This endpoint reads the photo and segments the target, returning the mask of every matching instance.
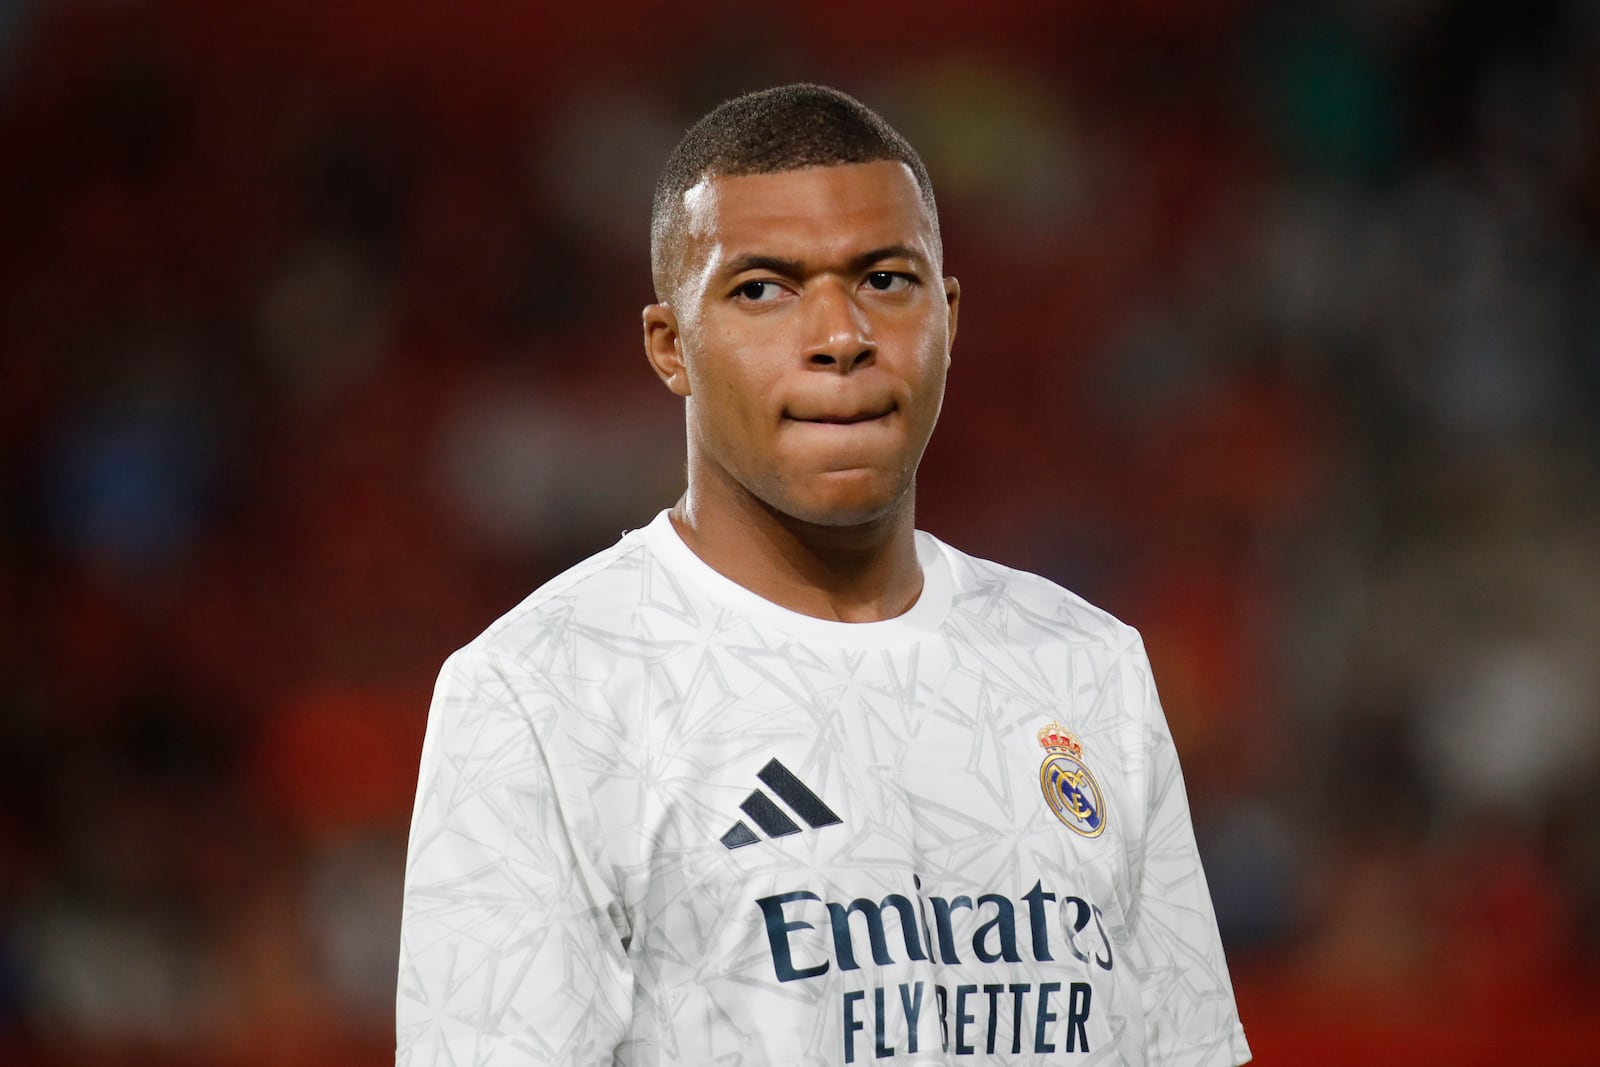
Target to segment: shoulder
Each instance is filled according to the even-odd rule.
[[[652,566],[648,547],[634,530],[609,547],[550,579],[445,659],[434,692],[429,729],[474,732],[488,722],[497,728],[495,745],[510,751],[532,738],[545,747],[576,732],[608,739],[619,732],[617,689],[647,672],[670,642],[648,632],[640,605],[650,594]]]
[[[466,644],[453,657],[514,663],[524,666],[546,664],[578,645],[626,642],[635,626],[641,602],[649,597],[650,576],[649,549],[639,529],[625,533],[618,542],[549,579]]]
[[[1106,610],[1045,577],[965,553],[923,533],[944,552],[950,565],[954,586],[953,613],[975,626],[1001,631],[1011,640],[1062,641],[1072,645],[1114,654],[1133,654],[1143,658],[1143,647],[1139,632]]]

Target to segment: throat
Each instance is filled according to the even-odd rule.
[[[765,508],[763,515],[727,514],[715,509],[696,508],[687,495],[669,514],[675,528],[685,544],[711,568],[759,596],[789,610],[820,619],[850,623],[879,622],[909,612],[923,592],[923,575],[916,553],[914,524],[908,507],[903,518],[863,526],[831,527],[808,524]]]

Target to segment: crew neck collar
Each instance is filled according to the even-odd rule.
[[[877,647],[906,643],[932,636],[944,622],[952,602],[951,572],[942,545],[928,533],[916,531],[916,553],[923,576],[923,590],[909,610],[888,620],[856,623],[822,619],[788,609],[755,593],[712,568],[689,548],[671,521],[669,512],[664,510],[640,534],[648,546],[673,571],[688,579],[698,590],[737,613],[811,641],[847,647]]]

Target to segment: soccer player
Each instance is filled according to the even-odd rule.
[[[1236,1065],[1249,1059],[1197,851],[1178,764],[1138,633],[1047,580],[962,554],[914,528],[915,473],[941,406],[961,293],[945,273],[933,190],[918,154],[877,115],[839,91],[799,84],[746,95],[717,107],[687,133],[660,176],[651,229],[656,302],[642,313],[648,363],[685,408],[689,484],[676,506],[541,588],[446,662],[431,709],[409,848],[398,994],[398,1062],[404,1065],[1022,1063]]]

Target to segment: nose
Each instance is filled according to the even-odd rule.
[[[807,365],[814,369],[848,373],[871,363],[877,353],[870,320],[848,286],[830,279],[819,283],[807,294],[805,326]]]

